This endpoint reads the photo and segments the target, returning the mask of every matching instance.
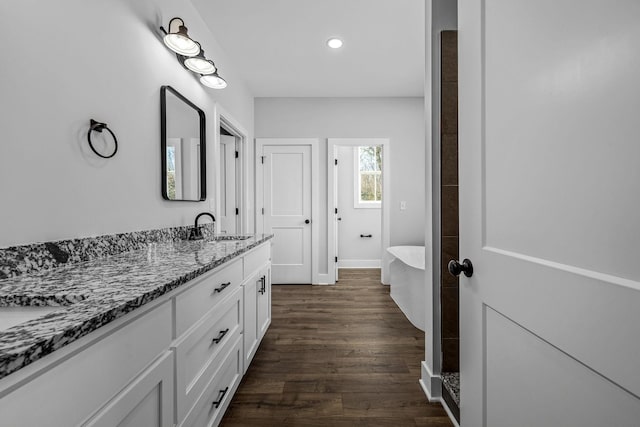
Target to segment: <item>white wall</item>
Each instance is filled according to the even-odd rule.
[[[425,210],[424,187],[425,178],[424,151],[425,132],[424,123],[424,99],[417,98],[255,98],[255,137],[292,138],[323,138],[323,145],[320,149],[320,181],[320,212],[326,212],[327,189],[326,152],[326,138],[364,138],[368,137],[389,138],[391,142],[391,182],[392,194],[391,198],[390,237],[391,245],[409,244],[424,245]],[[327,273],[327,217],[322,217],[320,225],[320,274]],[[407,209],[400,212],[399,205],[401,200],[407,201]]]
[[[422,367],[422,383],[430,396],[436,399],[440,397],[441,344],[440,291],[440,153],[440,31],[457,29],[457,0],[427,0],[425,11],[425,121],[426,137],[425,163],[431,172],[425,176],[426,202],[425,210],[427,214],[425,232],[425,241],[431,242],[427,247],[425,265],[432,267],[425,270],[425,280],[427,289],[432,291],[426,293],[425,307],[432,307],[426,312],[425,337],[425,360]]]
[[[213,209],[214,167],[213,147],[207,146],[208,173],[207,177],[208,201],[199,203],[163,201],[160,191],[160,85],[171,85],[207,113],[207,143],[213,145],[214,106],[219,103],[253,133],[253,97],[189,0],[117,0],[94,2],[79,0],[63,0],[52,2],[27,0],[18,2],[0,2],[0,26],[12,39],[0,48],[3,60],[0,82],[0,128],[2,132],[0,175],[2,194],[0,213],[0,247],[25,243],[190,224],[198,212]],[[229,83],[229,87],[221,92],[206,88],[177,62],[175,56],[163,45],[158,28],[176,16],[183,17],[192,36],[201,43]],[[104,161],[91,152],[85,139],[90,118],[107,123],[119,139],[119,150],[114,158]]]
[[[346,146],[337,147],[338,171],[337,195],[339,215],[341,219],[339,223],[339,233],[338,254],[340,267],[349,266],[359,267],[366,266],[360,261],[369,261],[368,266],[372,261],[380,263],[382,237],[381,232],[381,208],[354,208],[354,203],[356,182],[355,148]],[[370,238],[360,238],[361,234],[373,236]]]

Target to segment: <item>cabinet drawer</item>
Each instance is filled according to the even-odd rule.
[[[177,395],[177,407],[178,419],[181,420],[193,406],[211,379],[233,342],[241,336],[242,325],[243,293],[241,288],[237,288],[232,294],[218,305],[194,328],[178,341],[175,346],[177,373],[176,383]]]
[[[266,262],[270,260],[271,244],[268,242],[256,248],[251,251],[245,255],[244,262],[244,277],[246,278],[250,276],[256,272],[259,268],[263,267]]]
[[[196,404],[180,427],[210,427],[218,425],[231,400],[233,395],[236,391],[242,376],[242,342],[241,337],[237,337],[230,350],[222,360],[215,374]]]
[[[182,293],[176,296],[176,337],[179,337],[199,320],[216,304],[222,300],[240,286],[242,279],[242,260],[239,259],[219,270],[197,281],[197,283],[189,289]]]

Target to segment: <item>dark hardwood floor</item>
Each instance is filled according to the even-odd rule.
[[[272,323],[221,424],[226,427],[240,426],[452,426],[441,404],[429,404],[419,385],[420,363],[424,356],[424,333],[413,327],[389,296],[389,288],[379,283],[379,269],[340,270],[340,281],[336,286],[274,285],[272,300]]]

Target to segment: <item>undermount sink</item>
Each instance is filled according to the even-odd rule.
[[[240,241],[245,240],[251,237],[250,235],[216,235],[214,238],[215,241]]]
[[[48,314],[64,309],[66,307],[58,306],[15,306],[9,307],[5,306],[0,308],[0,331],[3,331],[19,324],[42,317]]]

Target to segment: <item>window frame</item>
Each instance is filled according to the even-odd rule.
[[[360,148],[365,147],[378,147],[382,150],[383,147],[378,145],[364,145],[360,146],[355,146],[353,151],[354,163],[354,209],[381,209],[382,205],[382,199],[374,201],[364,201],[360,199],[361,195],[361,181],[360,160]],[[382,198],[382,183],[383,163],[384,161],[382,157],[385,153],[381,153],[381,162],[379,171],[366,171],[364,172],[374,176],[379,175],[379,184],[381,188],[381,192]]]

